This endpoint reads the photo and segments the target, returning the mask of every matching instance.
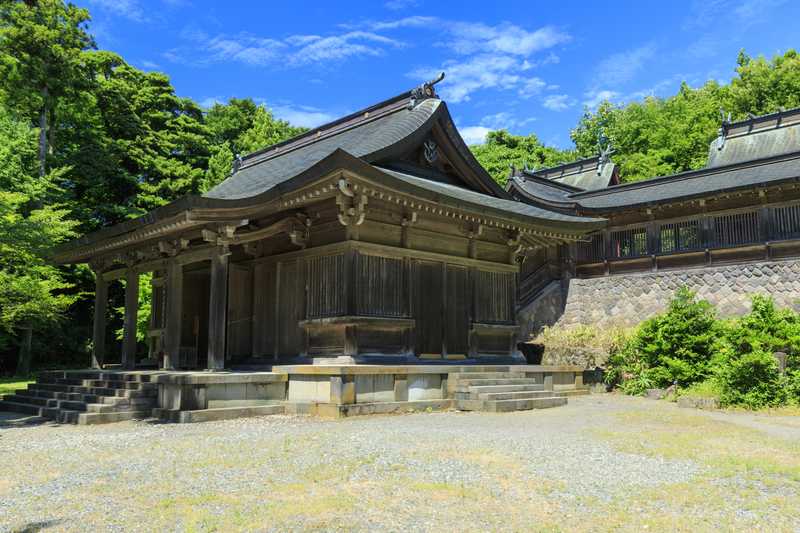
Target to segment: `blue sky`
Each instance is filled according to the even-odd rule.
[[[376,0],[371,2],[242,1],[162,0],[75,0],[77,4],[90,9],[93,19],[91,27],[100,48],[114,50],[136,67],[168,73],[178,93],[208,105],[234,97],[251,97],[270,106],[276,115],[299,125],[313,127],[409,89],[443,70],[448,77],[438,87],[467,142],[479,142],[487,130],[505,128],[517,134],[536,133],[544,142],[562,147],[570,146],[569,132],[587,106],[592,107],[605,97],[618,102],[674,93],[682,80],[696,87],[711,78],[726,81],[732,77],[738,50],[744,47],[751,56],[770,56],[800,45],[800,0],[771,0],[633,1],[629,2],[515,1]]]

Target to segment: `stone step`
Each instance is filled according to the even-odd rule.
[[[79,411],[76,410],[62,409],[55,407],[48,407],[44,408],[41,408],[39,415],[62,424],[73,424],[77,423]]]
[[[491,373],[500,372],[510,372],[511,370],[509,366],[466,366],[458,368],[458,373],[483,373],[487,372]]]
[[[552,397],[535,398],[531,399],[517,399],[493,401],[479,400],[458,400],[454,403],[458,410],[473,411],[505,412],[549,408],[566,405],[568,400],[564,397]]]
[[[175,411],[160,409],[154,410],[154,414],[163,420],[184,423],[213,421],[249,417],[264,416],[278,414],[283,414],[285,411],[285,406],[281,404],[272,404],[268,405],[246,406],[217,408],[189,411]]]
[[[454,379],[459,382],[464,380],[481,379],[496,379],[519,378],[525,378],[526,376],[525,372],[518,372],[462,372],[449,374],[449,377]]]
[[[87,403],[96,403],[101,396],[90,394],[57,392],[49,391],[44,391],[33,389],[26,389],[15,391],[17,395],[28,398],[43,398],[61,400],[79,401]]]
[[[531,384],[537,384],[536,380],[532,378],[523,378],[504,378],[490,379],[486,378],[476,379],[462,379],[457,382],[457,387],[461,388],[474,386],[497,385],[515,385],[520,384],[524,385]]]
[[[491,401],[511,400],[520,399],[528,399],[550,397],[556,396],[552,391],[542,391],[524,391],[512,392],[468,393],[456,393],[456,399],[482,400]]]
[[[544,390],[544,385],[532,383],[530,384],[495,385],[460,387],[460,386],[456,388],[456,392],[467,392],[476,394],[483,393],[519,392],[522,391],[540,391]]]
[[[138,399],[131,401],[126,401],[114,403],[97,403],[87,404],[86,408],[86,412],[99,413],[115,412],[132,410],[137,411],[151,410],[157,406],[155,399]]]
[[[554,395],[556,396],[571,397],[589,395],[591,390],[584,388],[577,388],[575,389],[565,389],[554,391]]]
[[[14,412],[38,416],[42,416],[41,411],[42,407],[26,403],[12,402],[4,399],[0,401],[0,411],[4,410]]]
[[[113,412],[91,412],[79,413],[76,419],[76,423],[80,425],[86,425],[112,423],[117,422],[130,420],[151,418],[152,409],[144,409],[142,410],[121,411]]]
[[[3,401],[33,405],[41,407],[46,407],[50,405],[49,402],[55,402],[56,400],[45,398],[32,396],[28,396],[17,394],[8,394],[3,397]]]

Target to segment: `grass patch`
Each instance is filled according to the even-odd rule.
[[[686,396],[706,398],[715,398],[719,399],[720,391],[718,384],[712,380],[706,380],[706,381],[695,383],[687,387],[679,388],[678,390],[677,397]]]
[[[0,378],[0,396],[7,394],[12,394],[16,390],[20,389],[24,389],[30,384],[34,382],[33,380],[16,377],[10,378]]]
[[[643,529],[709,531],[746,529],[792,530],[800,521],[800,443],[775,437],[731,422],[717,420],[691,412],[664,410],[627,411],[616,416],[619,422],[613,429],[598,430],[594,433],[621,452],[678,460],[690,460],[704,468],[689,482],[658,486],[615,501],[606,506],[603,516],[608,529],[635,530]]]

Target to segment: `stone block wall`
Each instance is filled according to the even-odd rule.
[[[518,341],[523,342],[527,341],[533,337],[545,326],[553,326],[563,314],[564,308],[564,292],[560,281],[552,281],[531,304],[521,309],[517,315],[517,321],[519,326]]]
[[[779,306],[800,310],[800,260],[753,263],[640,273],[618,274],[603,277],[570,280],[566,294],[566,301],[563,314],[558,321],[558,325],[584,324],[602,327],[615,325],[622,326],[632,326],[664,310],[675,291],[684,285],[715,305],[721,316],[737,316],[750,311],[750,294],[758,293],[771,295]]]

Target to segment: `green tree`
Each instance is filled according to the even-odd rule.
[[[710,144],[716,136],[722,119],[720,109],[730,112],[734,120],[742,119],[751,114],[775,113],[779,108],[800,107],[800,58],[794,49],[768,60],[762,57],[753,60],[742,51],[739,56],[735,75],[730,84],[721,85],[713,80],[696,89],[683,82],[676,95],[665,98],[648,97],[643,101],[620,105],[604,102],[594,111],[587,111],[570,134],[580,155],[587,156],[596,153],[598,136],[603,135],[609,138],[615,149],[614,160],[619,165],[621,181],[628,182],[700,168],[706,165]]]
[[[38,176],[37,132],[27,125],[11,119],[7,114],[0,114],[0,234],[4,236],[0,243],[0,346],[16,343],[20,345],[17,373],[24,376],[31,369],[31,348],[33,332],[50,326],[59,321],[67,309],[78,297],[69,290],[73,287],[59,270],[46,260],[53,245],[75,236],[74,229],[78,224],[68,219],[69,210],[54,202],[59,192],[54,185],[62,170],[54,170],[42,177]]]
[[[571,150],[563,150],[546,146],[533,134],[525,136],[512,135],[506,130],[491,131],[487,136],[485,144],[471,146],[472,153],[481,164],[497,182],[503,185],[507,182],[511,166],[521,169],[525,167],[534,168],[547,167],[574,160],[577,154]]]
[[[262,105],[257,105],[251,98],[243,99],[232,98],[227,104],[216,103],[206,114],[205,121],[211,135],[211,155],[208,162],[208,168],[201,190],[205,192],[223,180],[230,174],[233,161],[237,155],[245,155],[303,133],[306,128],[292,126],[288,122],[275,118],[269,109]]]
[[[86,24],[89,19],[88,11],[59,0],[31,0],[27,1],[6,1],[0,4],[0,90],[6,103],[23,117],[38,117],[39,133],[38,152],[40,177],[45,175],[48,143],[52,144],[56,133],[55,117],[61,100],[81,87],[85,78],[82,52],[94,46],[94,41],[86,30]]]

